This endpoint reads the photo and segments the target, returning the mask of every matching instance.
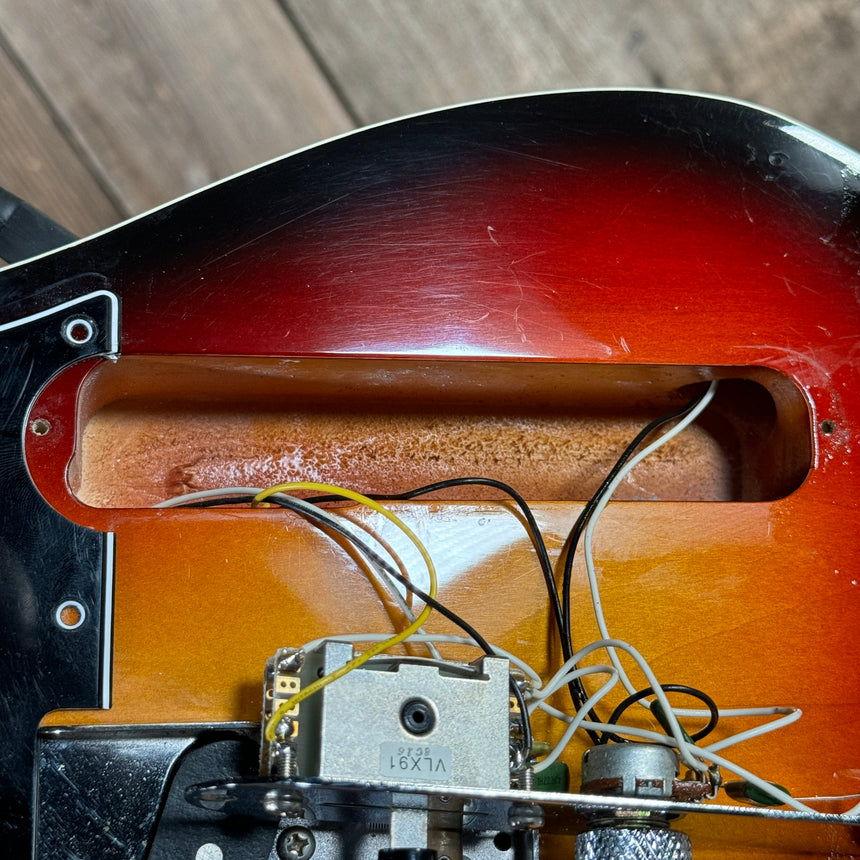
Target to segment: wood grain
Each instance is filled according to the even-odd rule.
[[[610,86],[664,86],[717,92],[758,102],[796,117],[860,148],[860,89],[851,85],[860,55],[860,5],[852,0],[707,0],[692,7],[680,0],[615,0],[605,3],[559,0],[297,0],[255,0],[236,5],[217,0],[181,5],[160,0],[112,3],[107,0],[0,0],[0,41],[9,54],[0,58],[0,104],[4,119],[0,181],[82,235],[233,172],[346,129],[356,122],[370,122],[460,101],[547,88]]]
[[[1,0],[2,32],[77,141],[130,212],[138,212],[236,171],[351,127],[351,122],[280,10],[268,0],[249,0],[240,4],[211,0],[186,5],[155,0],[116,4],[105,0],[47,0],[34,5],[24,0]]]
[[[0,185],[36,206],[78,235],[86,235],[113,224],[123,216],[123,211],[114,205],[63,133],[54,123],[50,112],[23,78],[21,72],[5,53],[0,50],[0,115],[2,119],[2,145],[0,149]]]
[[[465,100],[562,87],[663,87],[699,90],[750,100],[796,117],[856,147],[860,146],[860,89],[853,85],[860,52],[860,5],[853,0],[707,0],[693,5],[681,0],[615,0],[605,3],[563,0],[438,0],[434,3],[393,0],[283,0],[294,19],[328,64],[332,78],[357,115],[367,122]]]

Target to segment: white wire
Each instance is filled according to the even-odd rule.
[[[615,671],[613,667],[606,665],[597,665],[579,668],[575,671],[567,674],[560,678],[553,684],[534,691],[529,696],[529,701],[534,704],[530,707],[529,712],[531,713],[536,709],[539,704],[565,686],[579,678],[593,674],[611,674]]]
[[[539,773],[549,767],[562,753],[581,724],[588,712],[618,683],[618,672],[611,668],[609,676],[600,688],[586,699],[584,704],[571,719],[569,724],[562,735],[559,741],[545,758],[541,759],[534,767],[534,772]]]
[[[256,495],[263,491],[259,488],[249,487],[230,487],[193,492],[166,500],[156,504],[155,508],[167,508],[207,499],[230,495]],[[376,575],[377,580],[389,596],[396,604],[409,623],[414,622],[415,616],[396,583],[391,578],[384,569],[377,566],[372,558],[365,558],[369,565]],[[310,504],[299,498],[278,493],[271,497],[287,498],[299,509],[306,508],[311,510],[313,517],[331,524],[343,525],[348,528],[353,524],[348,520],[342,518],[337,520],[327,511]],[[441,655],[431,641],[426,643],[430,655],[435,659],[442,660]],[[361,554],[361,549],[355,546],[355,550]],[[409,641],[415,641],[415,637],[411,636]]]
[[[770,716],[780,714],[785,714],[797,710],[796,708],[787,706],[765,706],[763,707],[735,708],[731,709],[719,708],[718,713],[721,719],[726,718],[732,718],[758,716]],[[674,709],[677,716],[694,718],[699,717],[709,717],[710,711],[703,709],[688,709],[675,707]]]
[[[821,802],[836,801],[860,798],[860,793],[851,794],[834,796],[824,796],[818,795],[803,797],[795,797],[795,800],[806,802]]]
[[[716,381],[712,383],[699,404],[673,427],[631,459],[602,494],[585,530],[584,553],[595,616],[602,638],[586,646],[565,663],[544,686],[535,670],[518,657],[497,646],[492,646],[494,653],[506,658],[519,667],[537,686],[530,697],[536,707],[568,724],[560,740],[547,757],[535,766],[535,772],[540,772],[557,760],[578,728],[612,731],[676,747],[683,762],[695,770],[702,771],[708,761],[735,774],[785,805],[802,812],[819,812],[802,801],[816,802],[855,799],[860,795],[794,798],[763,779],[717,754],[718,750],[784,727],[800,718],[802,712],[798,708],[771,707],[720,709],[720,718],[780,715],[778,719],[739,733],[704,747],[686,741],[677,716],[701,717],[709,714],[705,710],[673,708],[649,666],[640,653],[628,643],[610,637],[603,613],[593,556],[593,533],[598,519],[617,487],[643,459],[676,436],[699,416],[715,395]],[[588,712],[620,680],[629,693],[637,692],[621,666],[615,651],[623,651],[633,658],[652,688],[666,715],[671,734],[665,735],[635,727],[597,723],[584,719]],[[611,676],[585,703],[574,716],[569,716],[543,701],[575,677],[606,672]],[[157,503],[156,508],[167,508],[198,500],[233,494],[258,494],[259,488],[236,487],[195,492]],[[480,647],[470,638],[452,635],[418,633],[411,640],[431,645],[442,642]],[[303,646],[307,650],[327,640],[358,642],[382,641],[390,634],[349,634],[315,640]],[[613,666],[594,666],[577,669],[575,664],[594,651],[605,648]],[[372,565],[408,619],[414,618],[399,591],[384,572]],[[842,814],[845,819],[860,817],[860,802]]]
[[[604,649],[610,654],[610,649],[626,652],[632,658],[653,689],[664,710],[670,730],[671,739],[683,762],[697,771],[708,770],[704,760],[724,766],[764,791],[774,795],[775,791],[770,784],[717,755],[717,750],[782,727],[800,718],[799,709],[782,709],[786,713],[779,719],[743,732],[703,748],[685,739],[675,714],[662,688],[650,667],[640,653],[628,643],[621,640],[606,639],[596,641],[581,649],[569,659],[545,686],[546,691],[560,688],[570,668],[594,651]],[[536,771],[544,769],[557,759],[577,729],[583,725],[588,712],[613,686],[618,674],[616,669],[613,675],[578,711],[574,718],[561,717],[568,725],[561,739],[547,758],[536,767]],[[645,730],[627,731],[633,727],[613,726],[610,731],[628,733],[665,743],[666,738],[645,734]],[[779,799],[796,809],[804,809],[803,804],[780,792]]]
[[[771,709],[776,713],[784,714],[780,718],[741,732],[700,748],[707,754],[716,752],[747,740],[753,739],[782,728],[795,722],[801,718],[803,712],[798,708]]]
[[[695,745],[687,741],[666,695],[649,665],[642,655],[631,645],[623,640],[604,638],[593,642],[583,647],[568,659],[545,686],[551,688],[558,684],[565,675],[575,670],[577,664],[594,651],[605,649],[609,655],[614,650],[624,651],[633,659],[653,689],[665,712],[670,735],[681,758],[687,766],[697,771],[707,770],[707,766],[694,755]],[[581,724],[592,705],[586,704],[579,710],[574,718],[577,727]],[[565,744],[572,736],[574,730],[564,734]],[[552,752],[561,753],[558,745]],[[615,674],[619,674],[617,668],[613,666]],[[611,685],[598,699],[607,692]]]
[[[582,727],[604,732],[612,732],[637,737],[666,746],[674,746],[674,739],[665,734],[642,729],[637,727],[625,726],[621,724],[605,724],[586,720],[582,722]]]
[[[679,751],[687,764],[695,769],[701,769],[701,762],[697,762],[693,757],[684,757],[684,750],[688,744],[684,738],[684,733],[662,688],[644,657],[630,644],[622,640],[605,638],[586,645],[568,659],[545,686],[550,687],[557,685],[560,679],[575,667],[585,657],[597,650],[605,649],[611,655],[615,649],[623,651],[633,658],[648,681],[667,714],[667,719],[670,725],[672,738],[676,741]]]
[[[694,752],[715,764],[727,768],[785,804],[801,811],[815,811],[748,771],[717,755],[717,750],[782,727],[800,718],[800,709],[733,709],[733,716],[759,715],[763,711],[783,714],[782,718],[715,743],[707,748],[701,748],[684,740],[677,722],[677,714],[685,714],[682,710],[676,711],[668,702],[664,693],[644,661],[634,658],[649,682],[662,706],[681,757],[688,764],[696,762]],[[615,477],[598,500],[585,530],[584,539],[584,555],[595,618],[601,635],[607,644],[607,652],[622,684],[631,695],[637,692],[624,670],[615,652],[617,644],[609,645],[610,636],[603,612],[593,555],[593,536],[597,521],[619,485],[641,461],[675,437],[694,421],[710,403],[716,391],[717,381],[713,380],[698,404],[667,432],[630,459]],[[860,803],[844,814],[848,816],[860,810]],[[618,648],[633,656],[632,649]],[[697,716],[704,712],[692,711]],[[697,770],[701,765],[691,764]]]
[[[230,487],[216,489],[204,490],[178,496],[157,503],[152,507],[159,508],[167,508],[182,505],[191,502],[228,495],[247,495],[251,494],[255,495],[262,491],[258,488],[248,487]]]
[[[595,617],[602,639],[609,639],[610,636],[603,612],[593,555],[593,533],[599,518],[618,486],[641,461],[679,434],[688,426],[695,421],[712,400],[716,391],[717,381],[712,381],[704,395],[697,405],[671,428],[629,460],[618,473],[597,501],[584,533],[584,556]],[[621,683],[630,694],[637,692],[625,672],[614,652],[611,648],[608,652],[612,663],[618,672]]]
[[[556,761],[563,751],[584,719],[588,711],[592,708],[614,687],[618,680],[618,674],[616,670],[610,669],[611,675],[598,690],[589,697],[570,722],[559,741],[549,754],[534,766],[534,773],[540,773]]]
[[[850,795],[819,797],[792,797],[778,789],[772,784],[730,761],[722,757],[711,753],[708,748],[700,748],[693,745],[702,757],[740,777],[782,803],[798,811],[818,813],[820,812],[803,801],[815,802],[834,801],[856,799],[859,795]],[[664,745],[673,745],[673,739],[668,736],[633,727],[597,723],[582,719],[578,721],[577,728],[617,732]],[[541,702],[538,707],[554,717],[572,725],[577,718],[561,712]],[[846,818],[858,817],[860,811],[860,803],[840,814]]]
[[[701,750],[703,756],[723,768],[734,773],[750,784],[755,786],[768,795],[782,803],[798,811],[818,813],[818,811],[779,789],[772,784],[728,760],[714,753]],[[841,814],[844,818],[856,817],[860,810],[860,803]]]
[[[782,727],[798,719],[801,715],[799,709],[782,709],[789,712],[781,718],[706,747],[700,747],[684,739],[672,724],[674,715],[663,691],[646,662],[629,643],[612,639],[598,641],[582,649],[567,662],[577,661],[592,651],[601,648],[623,651],[633,658],[660,700],[673,731],[669,737],[633,727],[595,723],[585,720],[586,714],[611,688],[618,679],[614,666],[612,677],[572,716],[560,712],[541,701],[537,704],[543,711],[569,724],[560,740],[548,756],[535,767],[535,773],[543,770],[557,759],[579,728],[589,728],[626,734],[664,744],[670,743],[678,750],[682,760],[698,772],[707,770],[706,761],[717,765],[735,774],[785,805],[802,812],[818,812],[814,808],[778,789],[770,783],[731,761],[717,754],[716,750]],[[855,817],[860,811],[860,803],[841,814],[845,817]],[[558,671],[547,687],[561,675]],[[763,712],[774,709],[757,709]],[[852,798],[848,794],[844,799]]]
[[[674,739],[663,733],[659,733],[645,729],[617,724],[609,724],[593,722],[584,718],[579,725],[584,729],[592,729],[598,731],[612,732],[639,738],[670,747],[674,745]],[[540,702],[537,707],[552,717],[568,724],[575,718],[570,715],[549,705],[545,702]]]
[[[583,729],[614,733],[644,739],[665,745],[674,745],[674,738],[667,735],[639,727],[630,726],[622,724],[609,724],[583,720],[581,725]],[[748,739],[747,732],[741,732],[713,745],[698,747],[704,755],[713,748],[722,749]],[[569,723],[572,717],[568,714],[549,705],[544,701],[539,701],[537,707],[556,719]],[[787,724],[780,721],[772,721],[759,728],[763,729],[760,734],[771,732],[782,727]],[[791,722],[800,717],[799,709],[793,709],[793,714],[797,714]]]

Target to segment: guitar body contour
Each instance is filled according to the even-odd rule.
[[[595,553],[609,629],[644,653],[661,680],[701,687],[723,706],[796,705],[805,713],[797,723],[731,750],[733,761],[804,796],[860,792],[860,431],[860,156],[788,120],[736,102],[670,93],[580,92],[515,98],[415,116],[337,138],[227,180],[86,240],[0,271],[2,434],[0,458],[0,673],[5,759],[0,765],[4,837],[16,856],[29,856],[32,832],[44,853],[71,844],[79,857],[142,856],[161,814],[143,803],[119,850],[94,825],[118,797],[80,788],[83,817],[52,812],[44,744],[69,738],[146,737],[146,727],[258,723],[263,666],[278,648],[342,632],[389,631],[399,616],[338,543],[281,509],[153,509],[155,502],[193,490],[305,480],[332,482],[364,492],[393,493],[457,475],[484,474],[509,482],[531,500],[555,562],[576,516],[628,441],[649,420],[684,403],[707,380],[720,379],[715,400],[697,424],[630,476],[596,529]],[[513,510],[494,493],[474,488],[391,505],[424,539],[440,570],[440,598],[486,636],[549,676],[562,661],[537,560]],[[699,858],[860,856],[851,828],[836,822],[689,814],[682,822]],[[576,646],[598,638],[580,560],[574,566],[573,627]],[[382,518],[351,506],[346,514],[401,550]],[[547,857],[571,854],[569,833],[545,838]],[[129,755],[113,767],[123,780],[144,784]],[[575,790],[584,740],[567,754]],[[552,741],[558,729],[536,716],[535,737]],[[431,619],[429,629],[454,633],[449,623]]]

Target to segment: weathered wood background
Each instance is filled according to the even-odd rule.
[[[236,171],[355,126],[459,101],[550,88],[624,86],[696,89],[748,99],[789,114],[860,148],[860,2],[854,0],[514,0],[98,0],[0,0],[0,110],[2,117],[0,184],[30,201],[79,234],[87,234]]]

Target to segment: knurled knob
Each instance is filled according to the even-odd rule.
[[[692,851],[689,837],[681,832],[643,827],[601,827],[577,835],[576,841],[575,860],[692,860]]]

